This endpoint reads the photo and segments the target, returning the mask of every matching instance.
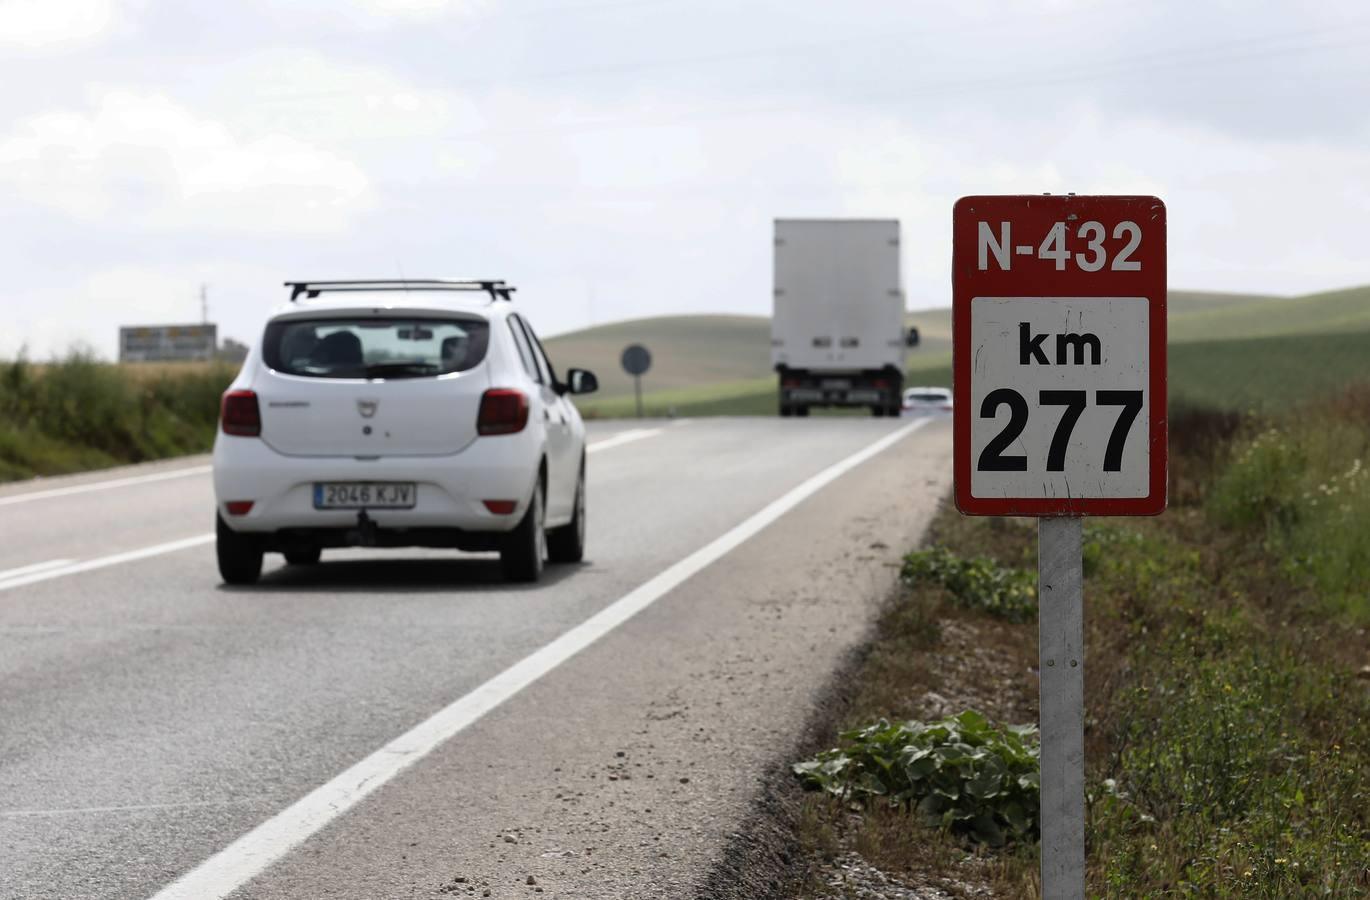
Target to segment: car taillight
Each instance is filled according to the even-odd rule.
[[[256,437],[261,435],[261,421],[257,395],[252,390],[230,390],[223,395],[221,405],[221,424],[223,432],[228,435]]]
[[[488,389],[482,396],[478,417],[477,430],[479,435],[498,435],[516,433],[524,429],[527,423],[529,412],[528,396],[517,390],[504,388]]]

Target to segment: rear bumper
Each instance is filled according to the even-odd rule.
[[[349,546],[364,542],[358,531],[371,532],[377,546],[464,546],[479,542],[478,534],[507,532],[515,527],[530,502],[542,451],[532,430],[514,435],[479,438],[460,453],[441,457],[387,457],[365,460],[348,457],[299,457],[280,454],[258,439],[219,435],[213,448],[214,480],[217,508],[228,527],[238,532],[278,535],[283,542],[329,546]],[[314,508],[314,484],[327,481],[414,482],[416,503],[412,509],[368,509],[360,527],[358,509],[319,510]],[[517,502],[511,514],[493,514],[485,507],[483,500],[512,500]],[[252,510],[244,515],[229,515],[227,504],[232,501],[252,501]]]
[[[271,531],[250,531],[263,550],[280,552],[318,548],[369,547],[393,548],[406,547],[446,548],[467,551],[494,551],[500,549],[504,533],[488,531],[476,532],[452,528],[414,527],[379,527],[373,522],[359,519],[349,528],[290,528]]]
[[[902,373],[885,370],[833,373],[821,373],[804,370],[784,369],[779,372],[779,398],[782,406],[877,406],[896,410],[902,405]]]

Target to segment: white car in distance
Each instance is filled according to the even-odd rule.
[[[573,368],[560,380],[533,330],[511,302],[513,288],[500,281],[407,280],[288,282],[291,301],[275,311],[223,399],[213,458],[219,572],[228,584],[251,584],[261,576],[264,552],[281,552],[290,565],[313,565],[327,548],[358,546],[447,548],[499,552],[505,578],[529,583],[540,578],[545,562],[577,562],[583,557],[585,536],[585,428],[570,396],[597,390],[593,373]]]
[[[906,389],[903,393],[902,411],[904,415],[924,416],[949,413],[953,410],[952,393],[950,389],[942,387],[914,387]]]

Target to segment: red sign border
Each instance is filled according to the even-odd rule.
[[[962,514],[976,516],[1064,517],[1071,516],[1153,516],[1166,511],[1168,484],[1166,207],[1154,196],[1118,195],[979,195],[960,198],[953,207],[953,443],[955,504]],[[972,356],[969,345],[971,337],[971,302],[974,296],[989,296],[969,284],[962,272],[975,263],[976,249],[957,241],[961,231],[957,225],[973,206],[980,215],[992,214],[1009,217],[1018,205],[1047,207],[1060,205],[1062,222],[1072,207],[1092,207],[1100,203],[1147,204],[1160,220],[1160,251],[1152,250],[1147,282],[1158,281],[1139,291],[1133,278],[1127,288],[1091,290],[1088,294],[1070,289],[1046,292],[1029,288],[1012,291],[999,290],[995,296],[1145,296],[1149,305],[1150,476],[1148,496],[1136,498],[978,498],[971,496],[971,392]],[[1148,224],[1148,241],[1155,241],[1155,224]],[[1112,275],[1105,283],[1125,280]],[[985,213],[984,206],[993,207],[995,213]],[[1159,259],[1159,279],[1154,273]]]

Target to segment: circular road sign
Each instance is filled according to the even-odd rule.
[[[651,364],[651,356],[648,350],[643,345],[634,344],[625,348],[621,357],[621,363],[624,370],[630,375],[639,376],[647,372]]]

